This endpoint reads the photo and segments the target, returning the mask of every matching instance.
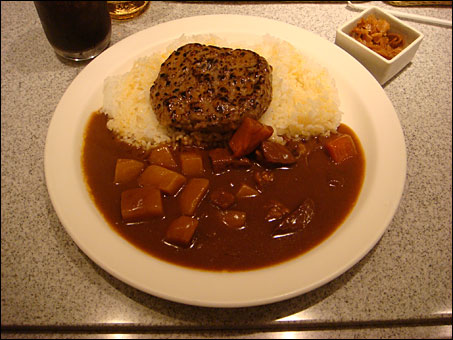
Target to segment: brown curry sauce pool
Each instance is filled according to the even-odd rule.
[[[126,184],[114,184],[114,176],[116,161],[120,158],[136,159],[147,163],[147,153],[117,139],[106,126],[107,119],[105,115],[95,112],[86,127],[82,156],[82,165],[87,186],[97,207],[113,229],[135,246],[157,258],[187,267],[218,271],[222,270],[231,271],[256,269],[280,263],[301,255],[322,242],[339,227],[352,210],[358,198],[363,181],[365,169],[365,157],[359,140],[352,130],[344,124],[339,125],[338,132],[349,134],[355,142],[357,155],[339,164],[334,163],[323,146],[323,138],[313,138],[304,143],[309,151],[308,156],[299,158],[296,164],[273,169],[274,181],[266,186],[258,196],[237,200],[232,209],[246,212],[246,226],[240,230],[228,228],[219,221],[218,212],[219,208],[213,205],[208,198],[209,192],[213,188],[221,188],[234,194],[243,183],[255,188],[254,171],[264,170],[255,161],[250,169],[231,169],[222,174],[216,174],[211,171],[211,164],[207,150],[198,149],[202,154],[205,171],[203,177],[210,180],[208,192],[194,214],[199,222],[193,238],[192,246],[187,248],[177,247],[164,242],[166,231],[171,222],[181,215],[175,198],[167,195],[162,195],[165,217],[157,217],[142,223],[129,224],[124,222],[121,215],[121,192],[138,186],[136,181]],[[271,200],[280,202],[292,212],[307,198],[313,199],[315,211],[312,221],[304,228],[291,235],[273,238],[272,234],[280,221],[266,222],[266,204]]]

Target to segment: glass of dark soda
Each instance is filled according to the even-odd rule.
[[[34,1],[41,23],[47,38],[57,55],[70,60],[79,61],[92,59],[98,55],[107,48],[110,42],[111,32],[111,20],[106,1]]]

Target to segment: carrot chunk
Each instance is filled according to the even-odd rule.
[[[203,199],[207,191],[209,184],[209,180],[204,178],[194,178],[190,179],[180,195],[180,202],[181,214],[190,216],[193,215],[196,209]]]
[[[154,187],[144,187],[142,188],[136,188],[123,191],[121,195],[121,213],[124,220],[128,222],[139,222],[157,216],[163,216],[164,213],[160,191]]]
[[[153,186],[168,194],[172,195],[176,194],[179,190],[186,182],[186,178],[182,175],[176,172],[157,165],[149,165],[145,170],[138,179],[138,183],[143,186]]]
[[[152,150],[148,158],[150,162],[150,164],[153,164],[161,166],[173,170],[177,168],[178,166],[169,147],[165,145],[156,148]]]
[[[197,219],[187,216],[180,216],[171,223],[166,232],[165,241],[174,245],[182,247],[188,247],[191,242],[196,229],[199,223]]]
[[[338,164],[350,158],[354,157],[357,153],[355,145],[353,140],[351,136],[346,134],[343,134],[338,137],[333,138],[328,140],[325,145],[330,155],[334,162]]]
[[[246,155],[250,153],[257,148],[258,145],[263,141],[269,138],[273,133],[273,128],[269,126],[264,125],[257,121],[251,118],[246,117],[241,124],[237,131],[233,135],[229,142],[229,146],[233,152],[233,157],[241,157]]]
[[[116,163],[115,172],[114,183],[118,184],[122,184],[127,183],[137,178],[143,170],[145,166],[142,162],[132,159],[118,159]]]
[[[204,169],[202,157],[199,153],[191,151],[184,151],[186,152],[181,152],[180,157],[182,172],[184,175],[189,176],[201,176],[204,171]]]

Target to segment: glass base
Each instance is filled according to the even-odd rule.
[[[90,60],[96,57],[108,47],[110,43],[111,33],[109,32],[105,39],[99,43],[96,47],[91,49],[78,52],[70,52],[64,51],[54,47],[54,50],[57,55],[65,59],[73,61],[83,61]]]

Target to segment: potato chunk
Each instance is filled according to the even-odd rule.
[[[199,153],[192,151],[184,151],[186,152],[181,152],[180,157],[182,172],[185,176],[199,176],[203,174],[204,170],[203,162],[202,157]]]
[[[155,148],[155,149],[152,150],[148,158],[150,164],[158,165],[164,167],[168,169],[175,170],[178,166],[169,147],[166,145]]]
[[[187,216],[180,216],[171,223],[166,232],[165,241],[174,245],[182,247],[189,247],[196,229],[199,223],[197,219]]]
[[[258,196],[261,193],[255,189],[244,183],[243,183],[236,194],[236,196],[238,199],[245,198],[249,198]]]
[[[143,186],[154,186],[164,192],[168,194],[172,195],[176,194],[185,183],[187,179],[182,175],[176,172],[157,165],[149,165],[145,170],[138,179],[138,183]]]
[[[193,178],[190,179],[180,195],[180,203],[181,213],[184,215],[190,216],[194,214],[195,210],[203,199],[207,191],[209,184],[209,180],[204,178]]]
[[[156,187],[145,187],[141,188],[136,188],[123,191],[121,195],[121,212],[123,219],[127,222],[139,222],[157,216],[163,216],[164,212],[162,202],[161,193]]]
[[[116,163],[115,171],[114,184],[122,184],[127,183],[137,178],[143,170],[145,166],[144,163],[133,159],[118,159]]]

